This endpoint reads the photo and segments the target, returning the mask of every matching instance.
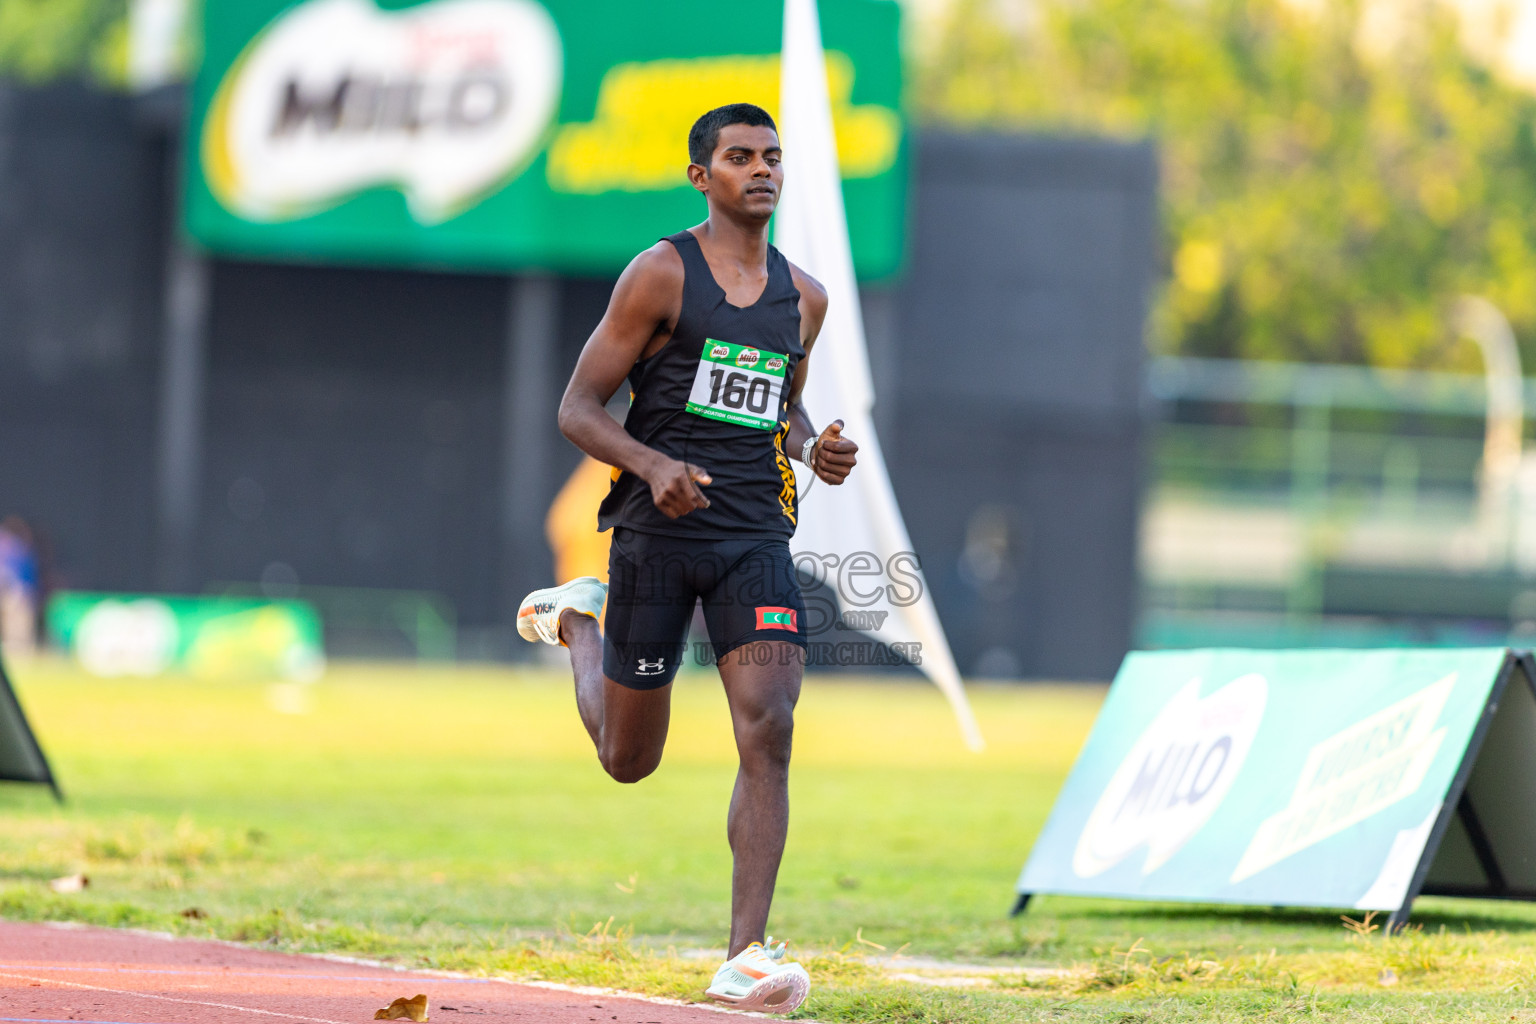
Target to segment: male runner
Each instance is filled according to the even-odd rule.
[[[656,244],[635,258],[617,282],[605,316],[587,342],[560,405],[562,433],[590,456],[619,470],[599,512],[599,529],[613,528],[608,586],[588,576],[527,596],[517,616],[520,635],[570,648],[579,711],[605,770],[619,782],[637,782],[659,766],[668,728],[670,691],[696,601],[700,600],[731,711],[740,764],[727,818],[733,859],[731,944],[707,994],[745,1009],[787,1013],[801,1004],[809,989],[807,973],[764,934],[787,831],[787,779],[795,707],[804,668],[803,603],[788,545],[799,511],[791,456],[802,458],[826,484],[841,484],[855,464],[856,443],[841,437],[841,420],[817,433],[800,401],[809,354],[827,311],[826,290],[768,244],[768,228],[783,182],[780,145],[773,119],[756,105],[733,104],[704,113],[690,130],[688,180],[707,199],[708,220]],[[604,407],[627,376],[631,390],[631,408],[621,428]],[[604,633],[595,621],[607,597]]]

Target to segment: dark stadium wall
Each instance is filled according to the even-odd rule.
[[[1142,477],[1144,325],[1154,270],[1157,165],[1153,146],[1101,140],[925,134],[918,138],[908,269],[898,296],[895,436],[888,446],[893,481],[962,671],[970,674],[1062,679],[1109,679],[1130,645],[1135,614],[1137,536]]]
[[[502,357],[508,289],[505,278],[220,262],[213,263],[208,343],[204,486],[197,562],[204,580],[290,582],[311,585],[442,590],[470,623],[496,617],[495,573],[488,571],[496,552]]]
[[[155,397],[164,241],[169,218],[166,140],[136,122],[131,100],[72,86],[33,91],[0,85],[0,402],[0,514],[20,514],[44,532],[63,584],[107,588],[143,587],[153,578]]]
[[[385,588],[440,592],[455,606],[468,655],[524,656],[508,625],[517,595],[549,581],[542,515],[579,456],[556,432],[552,412],[584,339],[601,316],[612,282],[246,262],[189,255],[200,264],[199,394],[182,448],[166,442],[172,294],[165,267],[173,246],[175,110],[76,89],[0,90],[0,334],[0,514],[19,511],[51,534],[63,582],[79,588],[200,590],[223,583]],[[962,671],[1002,677],[1107,679],[1129,644],[1134,617],[1137,512],[1141,482],[1143,319],[1152,270],[1155,181],[1151,147],[1100,141],[928,134],[916,136],[908,266],[900,281],[868,289],[864,298],[881,428],[894,484]],[[175,479],[185,480],[180,535],[174,522]]]

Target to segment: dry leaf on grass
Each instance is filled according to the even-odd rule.
[[[374,1016],[375,1020],[392,1020],[408,1016],[413,1022],[428,1022],[428,997],[424,994],[418,994],[409,1000],[403,997],[394,999],[388,1007],[377,1010]]]
[[[83,874],[76,874],[53,879],[48,882],[49,889],[57,893],[74,893],[82,891],[90,885],[89,878]]]

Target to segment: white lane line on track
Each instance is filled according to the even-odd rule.
[[[730,1005],[712,1002],[692,1003],[665,997],[660,997],[612,989],[533,980],[529,981],[515,981],[508,979],[492,979],[511,984],[582,995],[632,1000],[673,1007],[737,1016],[760,1018],[771,1018],[767,1013],[743,1010]],[[796,1024],[821,1024],[809,1018],[797,1020]]]
[[[297,974],[278,971],[238,971],[218,969],[176,969],[117,967],[95,967],[30,963],[16,964],[0,963],[0,971],[28,970],[33,971],[57,971],[170,975],[207,975],[221,977],[261,977],[285,979],[304,979],[358,982],[389,982],[397,980],[386,976],[352,976],[321,974]],[[492,984],[493,978],[460,978],[421,974],[414,980],[468,984]]]
[[[59,979],[0,972],[0,977],[39,983],[45,985],[50,984],[72,988],[96,991],[181,1004],[212,1007],[287,1019],[312,1022],[316,1024],[344,1024],[333,1020],[266,1010],[251,1007],[200,1000],[184,999],[155,994],[131,991],[67,981]]]
[[[38,1018],[22,1018],[0,1017],[0,1022],[7,1024],[127,1024],[127,1022],[80,1020],[72,1018],[60,1019]],[[137,1024],[144,1024],[144,1022],[137,1022]]]

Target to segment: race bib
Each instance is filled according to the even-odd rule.
[[[753,348],[706,339],[686,410],[700,416],[758,429],[771,430],[776,429],[788,361],[786,356]]]

